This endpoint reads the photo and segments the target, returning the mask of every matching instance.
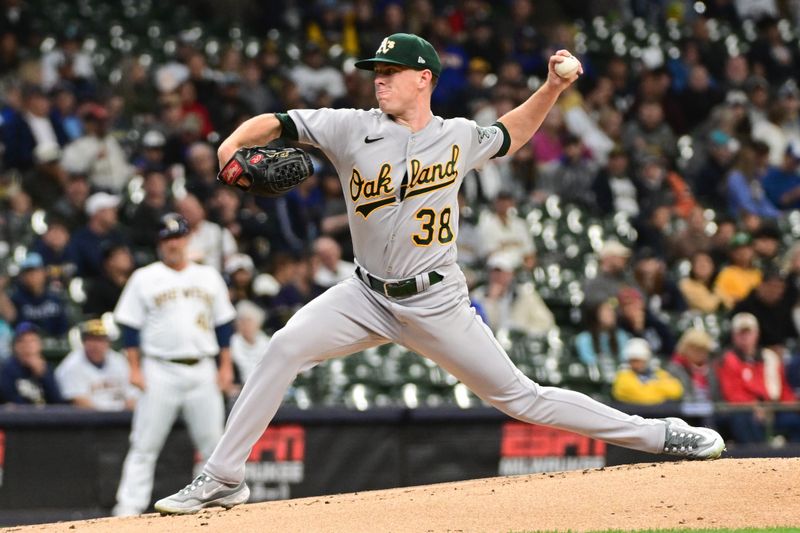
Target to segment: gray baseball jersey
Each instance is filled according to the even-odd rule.
[[[379,110],[319,109],[315,110],[292,110],[287,113],[294,125],[284,120],[284,135],[294,136],[293,125],[298,140],[320,148],[335,166],[341,180],[347,205],[355,256],[360,265],[372,274],[385,279],[406,278],[454,263],[456,259],[456,229],[458,225],[457,193],[464,177],[471,170],[480,167],[492,157],[505,155],[511,142],[501,123],[486,128],[466,119],[444,119],[434,116],[424,129],[415,132],[396,122]]]

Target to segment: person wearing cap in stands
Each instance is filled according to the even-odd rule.
[[[13,342],[13,356],[6,361],[0,370],[0,397],[2,401],[11,403],[40,405],[45,404],[63,403],[63,398],[53,373],[42,354],[42,344],[38,328],[32,322],[21,322],[15,327]]]
[[[126,239],[118,227],[118,206],[120,201],[119,197],[103,192],[97,192],[88,198],[85,205],[85,211],[89,219],[86,225],[73,233],[69,245],[69,254],[76,267],[76,275],[80,277],[97,277],[102,273],[103,249],[112,244],[127,243]]]
[[[62,160],[62,164],[67,171],[73,173],[86,173],[93,187],[112,192],[116,194],[121,192],[127,184],[133,172],[133,168],[128,162],[127,157],[119,142],[108,130],[108,111],[104,106],[94,103],[86,103],[78,110],[84,125],[84,134],[80,137],[65,147]]]
[[[256,298],[253,289],[253,282],[256,271],[252,258],[248,255],[241,253],[232,254],[226,261],[224,271],[228,281],[229,291],[231,302],[235,305],[242,300],[250,300]]]
[[[48,278],[42,258],[38,253],[29,252],[25,258],[19,265],[19,273],[15,290],[11,294],[10,299],[14,307],[14,315],[11,320],[17,324],[24,322],[30,322],[39,328],[43,334],[48,336],[59,337],[65,334],[69,328],[65,304],[61,296],[52,291],[48,287]]]
[[[598,270],[596,278],[585,280],[583,290],[587,305],[595,305],[615,297],[621,288],[633,282],[628,270],[628,264],[631,254],[631,250],[616,240],[609,240],[604,242],[598,254],[599,260]]]
[[[715,281],[714,292],[721,298],[724,305],[729,309],[749,295],[751,290],[761,282],[762,272],[754,266],[754,252],[752,246],[752,240],[749,234],[742,232],[737,232],[731,239],[729,243],[729,252],[730,264],[721,269]]]
[[[555,326],[554,316],[536,290],[532,282],[518,283],[514,280],[515,259],[502,251],[491,255],[487,261],[488,277],[487,283],[472,292],[472,299],[479,304],[486,314],[489,327],[495,332],[503,330],[521,331],[531,335],[544,335]]]
[[[24,172],[32,167],[35,162],[34,153],[37,146],[42,145],[56,145],[63,146],[67,141],[67,136],[58,121],[54,120],[51,115],[51,102],[40,86],[28,85],[22,89],[22,109],[3,125],[2,132],[2,138],[5,149],[3,153],[5,168],[14,168]]]
[[[125,357],[111,348],[106,328],[100,319],[91,319],[81,324],[80,329],[82,342],[82,346],[70,352],[58,366],[55,371],[55,376],[64,398],[75,406],[88,409],[108,411],[130,410],[135,405],[136,391],[129,382],[129,366]]]
[[[683,333],[677,344],[676,350],[666,369],[682,383],[684,392],[683,400],[689,402],[706,402],[718,400],[719,394],[719,385],[710,358],[714,345],[714,341],[706,331],[696,328],[690,328]]]
[[[728,209],[731,216],[741,216],[746,213],[751,213],[763,218],[775,219],[781,215],[781,211],[766,197],[763,187],[763,179],[768,171],[769,146],[762,141],[754,140],[744,144],[737,155],[737,159],[727,178],[727,187]]]
[[[265,312],[260,306],[249,300],[241,300],[236,305],[237,316],[236,323],[236,330],[231,339],[231,355],[236,367],[241,383],[244,384],[253,373],[256,365],[260,359],[266,352],[270,339],[261,329],[264,323],[266,316]]]
[[[796,399],[787,381],[781,357],[770,348],[760,348],[759,335],[759,323],[755,316],[749,313],[737,313],[731,320],[731,346],[723,355],[718,364],[717,369],[722,399],[730,404],[758,404],[762,402],[794,402]],[[724,416],[734,440],[740,443],[764,442],[765,438],[765,425],[768,415],[763,407],[757,405],[751,410],[735,411]],[[774,422],[774,431],[785,433],[793,441],[800,440],[800,414],[793,412],[776,412]]]
[[[618,401],[639,405],[657,405],[669,401],[676,401],[682,398],[683,390],[681,382],[667,371],[653,365],[651,349],[646,340],[641,338],[631,338],[626,344],[623,352],[626,363],[618,372],[612,386],[612,397]]]
[[[145,172],[149,170],[157,170],[162,172],[166,171],[165,153],[166,137],[161,131],[153,129],[148,131],[142,136],[141,143],[141,153],[132,162],[139,172]]]
[[[788,210],[800,208],[800,173],[798,169],[800,165],[800,143],[795,141],[789,143],[784,154],[783,163],[779,166],[770,167],[762,182],[763,188],[767,198],[779,209]]]
[[[182,415],[196,449],[204,459],[208,457],[222,434],[225,414],[222,392],[229,389],[233,379],[233,367],[229,349],[235,311],[230,302],[226,285],[219,272],[212,267],[191,262],[188,255],[189,225],[178,213],[168,213],[161,218],[158,247],[160,260],[136,270],[127,283],[114,311],[114,318],[121,328],[123,341],[130,366],[130,383],[143,391],[134,414],[129,451],[125,460],[113,515],[130,515],[143,513],[150,503],[156,461],[177,416]],[[219,355],[219,368],[214,361]]]

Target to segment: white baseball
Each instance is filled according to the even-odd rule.
[[[578,70],[580,66],[580,62],[573,56],[564,57],[562,61],[556,64],[554,68],[556,73],[563,78],[569,78],[573,76]]]

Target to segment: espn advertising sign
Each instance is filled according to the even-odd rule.
[[[498,475],[517,475],[604,467],[606,463],[606,444],[602,441],[558,429],[517,422],[507,422],[502,425]]]

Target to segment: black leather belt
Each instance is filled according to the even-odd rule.
[[[356,273],[362,280],[368,280],[368,286],[375,291],[386,296],[395,298],[411,296],[419,293],[417,285],[416,278],[414,277],[392,282],[386,283],[364,271],[364,270],[357,266]],[[430,287],[445,279],[443,275],[435,271],[431,271],[427,275],[430,282]]]
[[[188,366],[192,366],[197,364],[202,360],[198,358],[181,358],[179,359],[166,359],[170,362],[174,363]]]

